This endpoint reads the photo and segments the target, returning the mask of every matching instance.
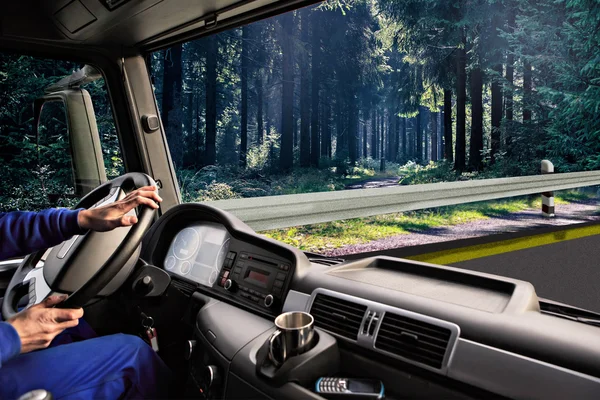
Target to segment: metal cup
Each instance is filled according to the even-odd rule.
[[[288,358],[302,353],[308,350],[314,336],[314,318],[309,313],[303,312],[288,312],[279,315],[275,320],[275,324],[278,329],[269,337],[269,357],[275,366],[283,364]]]

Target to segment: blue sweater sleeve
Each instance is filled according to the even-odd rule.
[[[11,324],[4,322],[0,322],[0,367],[9,360],[19,354],[21,350],[21,343],[20,338],[17,332]]]
[[[64,241],[77,234],[85,233],[78,225],[78,214],[81,209],[76,210],[62,209],[49,209],[41,212],[16,212],[0,213],[0,260],[29,254],[35,251],[52,247]]]

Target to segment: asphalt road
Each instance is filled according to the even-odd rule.
[[[460,262],[452,265],[457,267],[514,278],[530,282],[534,285],[538,296],[544,298],[595,311],[600,313],[600,237],[596,236],[582,238],[491,256]]]

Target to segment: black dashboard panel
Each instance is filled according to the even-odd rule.
[[[165,269],[177,281],[182,281],[196,290],[222,300],[239,305],[264,315],[275,316],[279,314],[292,279],[311,265],[304,253],[294,248],[259,235],[242,222],[230,214],[204,204],[183,204],[172,209],[163,215],[146,236],[143,245],[142,258],[151,264]]]
[[[226,385],[229,394],[252,389],[274,398],[293,398],[311,394],[309,387],[265,384],[252,370],[253,358],[268,335],[274,317],[284,311],[305,311],[314,315],[316,327],[337,338],[337,343],[349,354],[362,351],[367,358],[376,357],[386,366],[397,363],[403,371],[414,371],[426,380],[442,377],[441,385],[460,383],[468,394],[474,387],[509,397],[537,398],[539,393],[559,393],[563,383],[568,393],[586,394],[600,392],[600,353],[599,328],[541,313],[535,289],[530,283],[483,273],[389,257],[371,257],[337,264],[334,259],[322,264],[317,259],[312,263],[304,253],[295,248],[259,235],[231,214],[203,204],[184,204],[171,209],[156,222],[144,239],[141,258],[167,271],[178,289],[186,291],[191,301],[204,305],[194,320],[197,335],[221,366],[238,385]],[[440,335],[449,330],[450,334],[440,365],[425,367],[419,359],[434,342],[428,339],[430,334]],[[397,334],[402,340],[401,348],[394,347]],[[420,335],[405,334],[417,326]],[[349,366],[341,363],[341,372],[349,371]],[[292,388],[295,394],[285,393],[284,387]],[[529,382],[527,376],[536,377],[537,382]]]

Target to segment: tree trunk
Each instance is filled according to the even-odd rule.
[[[181,122],[182,117],[181,113],[182,95],[182,44],[178,44],[170,48],[167,52],[169,56],[165,57],[163,71],[162,120],[170,150],[172,160],[177,167],[180,167],[183,161],[183,137],[181,129]]]
[[[348,152],[351,164],[354,165],[357,159],[357,127],[358,119],[357,100],[355,95],[351,94],[349,97],[348,106]]]
[[[365,111],[364,115],[363,130],[363,157],[366,158],[368,157],[368,150],[367,145],[368,141],[367,122],[369,113]]]
[[[330,160],[332,157],[332,141],[331,110],[331,105],[327,102],[325,102],[325,122],[324,126],[326,130],[325,137],[326,151],[326,155]]]
[[[493,50],[491,57],[495,63],[492,67],[494,74],[492,78],[491,93],[491,155],[490,163],[495,163],[496,157],[500,150],[501,142],[502,101],[502,86],[500,81],[502,76],[502,50],[503,46],[499,39],[498,30],[501,26],[500,16],[503,12],[501,2],[497,2],[491,6],[494,13],[492,19],[492,28],[490,43]]]
[[[257,121],[257,143],[259,146],[263,144],[264,138],[263,115],[263,98],[262,75],[262,71],[258,70],[256,75],[257,75],[256,81],[257,101],[256,99],[257,105],[257,113],[256,117]]]
[[[385,122],[385,112],[383,108],[380,114],[380,130],[379,134],[380,146],[379,158],[385,158],[386,154],[385,153]]]
[[[401,122],[401,131],[400,135],[401,139],[401,155],[402,161],[406,160],[408,156],[407,151],[408,147],[407,126],[407,119],[402,117]]]
[[[396,111],[394,105],[390,110],[390,114],[389,118],[390,122],[389,131],[389,158],[388,158],[391,162],[395,162],[397,154],[397,124]]]
[[[308,8],[302,8],[300,11],[301,37],[300,56],[300,167],[309,167],[311,162],[310,153],[311,146],[310,143],[310,121],[309,76],[309,64],[308,45],[309,37]]]
[[[483,136],[483,112],[482,95],[483,83],[482,72],[480,68],[474,68],[471,73],[471,83],[470,87],[471,91],[471,101],[472,105],[471,112],[471,129],[470,152],[470,166],[476,170],[481,170],[482,166]]]
[[[320,157],[327,157],[328,153],[327,135],[328,125],[329,123],[327,119],[327,113],[326,109],[328,106],[326,98],[323,98],[320,106],[321,110],[320,117],[321,115],[320,129],[321,127],[320,150]]]
[[[453,162],[452,133],[452,91],[448,89],[444,89],[444,128],[444,159],[448,160],[449,162]]]
[[[466,37],[464,31],[462,33],[462,46],[457,51],[457,111],[456,134],[455,165],[455,169],[458,171],[463,171],[465,167],[466,157],[465,153],[466,149],[466,94],[466,53],[465,49],[466,45]]]
[[[505,91],[505,115],[507,128],[505,131],[505,143],[507,154],[510,154],[511,148],[511,136],[512,122],[514,118],[513,112],[514,102],[514,97],[513,93],[514,87],[514,54],[508,50],[506,64],[506,79],[508,88]],[[514,30],[516,15],[513,2],[511,1],[508,3],[510,8],[508,13],[507,24],[507,33],[512,34]]]
[[[248,134],[248,60],[249,30],[249,25],[242,26],[242,43],[241,66],[241,120],[240,143],[239,165],[243,168],[245,168],[247,164]]]
[[[496,157],[500,150],[501,136],[502,106],[502,87],[499,81],[502,74],[502,65],[497,65],[493,67],[495,74],[491,87],[491,164],[495,163]]]
[[[429,110],[425,108],[423,110],[423,116],[425,120],[423,126],[424,124],[424,131],[423,135],[424,139],[424,163],[426,166],[429,162],[429,153],[430,147],[429,138],[431,118],[431,114]]]
[[[438,117],[438,113],[436,113],[438,112],[432,113],[432,117],[431,119],[432,123],[432,127],[431,150],[431,160],[435,162],[439,161],[438,160],[438,120],[437,122]]]
[[[311,109],[312,113],[311,118],[311,165],[318,168],[320,152],[319,127],[319,110],[320,96],[319,96],[321,76],[320,77],[321,67],[321,47],[320,38],[321,32],[319,24],[321,19],[318,16],[322,13],[318,12],[314,12],[312,16],[312,42],[311,46],[312,50],[312,66],[311,64],[312,77],[311,86],[312,84],[311,96],[312,104]]]
[[[345,145],[344,123],[343,120],[343,96],[341,87],[338,87],[338,89],[336,92],[336,121],[336,158],[339,158],[343,152]]]
[[[282,57],[282,120],[280,156],[280,166],[281,170],[286,171],[290,170],[293,165],[293,107],[294,85],[292,35],[292,29],[293,19],[291,13],[286,13],[281,16],[282,33],[281,37]]]
[[[416,162],[421,163],[423,159],[422,137],[421,116],[422,116],[421,109],[421,105],[418,108],[418,113],[415,118],[416,120],[415,134],[416,148]]]
[[[375,116],[373,124],[374,124],[374,131],[375,133],[373,141],[374,141],[373,150],[372,149],[373,158],[375,159],[379,158],[379,117],[379,113],[377,109],[375,109]]]
[[[205,116],[206,130],[205,159],[206,165],[212,165],[216,164],[216,130],[217,108],[217,67],[218,45],[216,36],[207,36],[206,41],[206,118]]]
[[[532,118],[531,103],[532,81],[532,69],[531,65],[528,61],[524,61],[523,86],[523,123],[529,122]]]

